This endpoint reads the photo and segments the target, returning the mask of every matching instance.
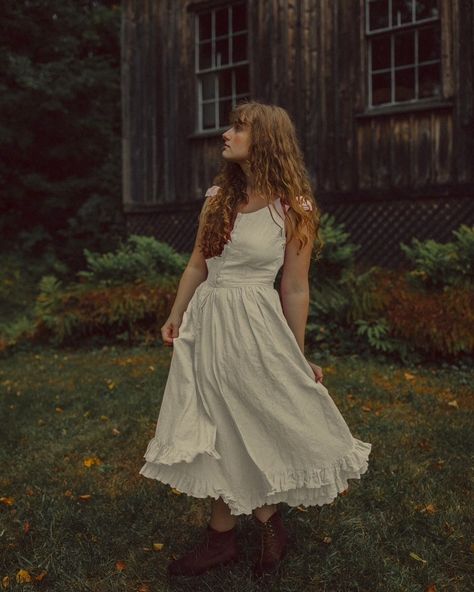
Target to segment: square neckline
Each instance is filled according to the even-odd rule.
[[[263,210],[268,209],[268,205],[273,205],[274,208],[275,201],[276,202],[280,200],[280,198],[277,198],[270,203],[272,204],[267,204],[264,206],[254,211],[250,212],[237,212],[237,216],[241,215],[250,215],[255,214]]]

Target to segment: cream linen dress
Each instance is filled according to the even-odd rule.
[[[283,502],[291,506],[311,506],[331,503],[348,485],[348,479],[359,479],[367,470],[371,444],[353,437],[345,421],[324,385],[315,381],[314,374],[284,316],[278,291],[274,287],[274,280],[284,261],[285,237],[282,204],[279,199],[252,213],[238,213],[231,236],[220,255],[207,259],[208,278],[197,287],[183,315],[178,337],[173,340],[173,352],[154,437],[149,441],[144,457],[146,461],[138,473],[146,477],[158,480],[196,498],[221,497],[228,504],[233,515],[251,514],[253,509],[262,505]],[[205,196],[214,194],[219,188],[212,185]]]

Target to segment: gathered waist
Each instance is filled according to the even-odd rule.
[[[274,288],[274,280],[233,280],[222,278],[207,278],[203,283],[211,287],[216,288],[231,288],[251,286],[265,286],[270,288]]]

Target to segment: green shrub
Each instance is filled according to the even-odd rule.
[[[102,254],[89,252],[86,248],[84,252],[87,262],[87,270],[78,272],[77,275],[89,284],[106,286],[122,284],[136,280],[153,281],[164,276],[174,276],[182,274],[187,264],[187,258],[177,252],[166,243],[158,241],[152,237],[135,235],[131,235],[116,251]]]
[[[400,247],[415,267],[410,273],[410,277],[414,282],[429,288],[439,289],[445,286],[463,286],[472,284],[474,272],[473,264],[474,258],[474,228],[462,224],[459,229],[453,232],[456,238],[455,242],[439,243],[431,239],[420,241],[416,238],[412,239],[411,246],[401,243]]]

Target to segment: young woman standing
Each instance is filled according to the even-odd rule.
[[[283,108],[252,101],[238,104],[231,113],[231,126],[223,135],[223,167],[208,190],[200,216],[194,250],[181,279],[170,314],[162,329],[163,342],[174,349],[154,437],[148,444],[140,474],[168,484],[189,495],[199,498],[211,497],[211,516],[202,540],[188,552],[168,565],[169,574],[198,575],[213,567],[238,560],[236,516],[251,513],[260,532],[260,549],[252,567],[255,577],[276,571],[288,548],[288,536],[278,504],[311,506],[329,504],[348,487],[348,478],[358,479],[367,470],[371,444],[354,438],[323,383],[322,369],[304,356],[304,339],[309,303],[309,268],[315,240],[320,253],[319,210],[315,202],[292,120]],[[274,287],[274,279],[282,267],[280,294]]]

